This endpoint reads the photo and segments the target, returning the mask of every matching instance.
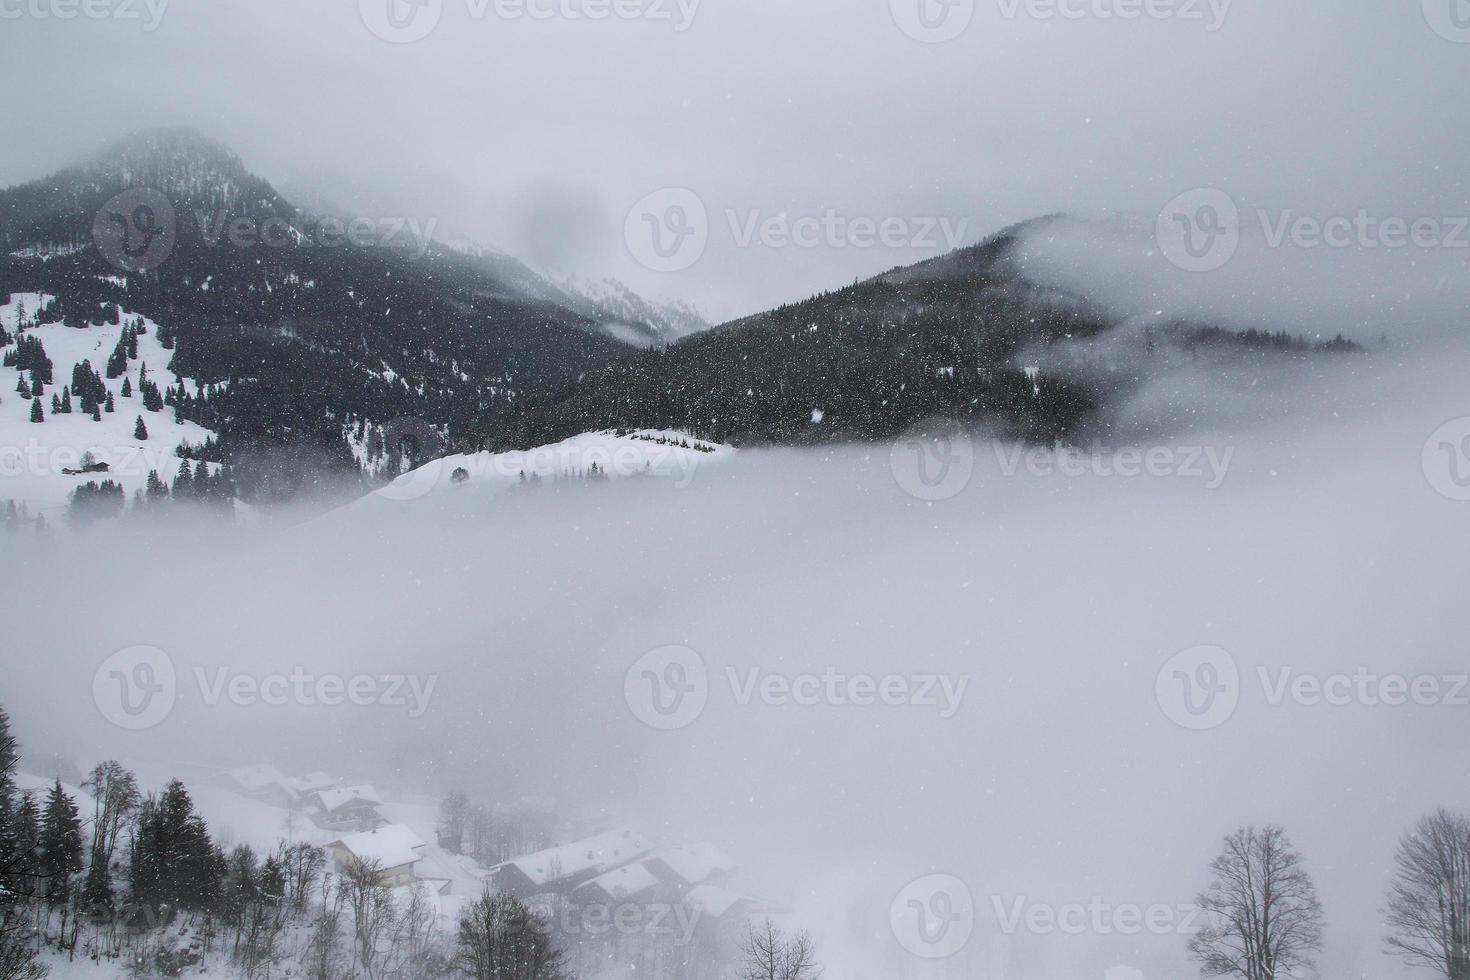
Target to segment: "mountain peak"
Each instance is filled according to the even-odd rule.
[[[138,131],[114,143],[83,161],[79,166],[81,170],[112,176],[142,173],[186,173],[206,170],[229,176],[243,175],[247,172],[239,157],[225,144],[206,136],[195,128],[184,126],[170,126]]]

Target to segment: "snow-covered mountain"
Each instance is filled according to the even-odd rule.
[[[661,302],[648,299],[616,279],[604,278],[596,280],[569,280],[566,285],[567,290],[586,299],[592,306],[606,331],[630,344],[662,347],[694,334],[710,329],[711,325],[694,307],[686,302],[675,300]]]

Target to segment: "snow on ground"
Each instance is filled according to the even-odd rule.
[[[174,407],[166,405],[157,413],[144,411],[138,385],[139,364],[147,365],[148,377],[163,391],[181,380],[167,369],[172,353],[159,342],[157,323],[143,318],[148,332],[138,338],[138,360],[128,362],[133,396],[121,397],[122,377],[103,381],[114,397],[115,413],[103,413],[100,422],[81,412],[79,398],[73,397],[73,413],[57,415],[51,411],[51,394],[70,384],[73,366],[87,359],[98,374],[105,374],[106,363],[122,333],[123,325],[91,325],[79,328],[66,322],[26,327],[25,335],[39,339],[53,365],[53,381],[42,397],[44,423],[31,423],[32,400],[22,398],[15,389],[22,372],[0,365],[0,504],[8,500],[26,504],[31,515],[42,514],[53,527],[64,523],[70,494],[79,484],[110,479],[121,484],[128,497],[145,486],[149,471],[155,469],[171,484],[180,464],[174,451],[185,442],[200,446],[215,434],[195,423],[177,420]],[[14,293],[0,309],[0,324],[13,338],[22,304],[29,322],[46,297],[35,293]],[[110,473],[67,476],[62,469],[77,469],[84,452],[91,452],[97,461],[109,463]],[[146,441],[133,439],[137,417],[142,416],[149,434]],[[124,310],[124,324],[136,316]],[[183,379],[192,394],[194,382]],[[0,351],[14,349],[14,340]]]
[[[680,490],[694,482],[702,468],[727,462],[737,452],[730,446],[700,440],[684,432],[640,429],[621,433],[610,431],[585,433],[555,444],[522,451],[454,455],[435,460],[404,475],[381,489],[321,518],[327,522],[351,514],[354,518],[412,510],[440,510],[467,515],[481,511],[496,497],[529,481],[553,482],[599,477],[618,479],[641,477],[663,480]]]

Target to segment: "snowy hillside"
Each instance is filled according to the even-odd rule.
[[[350,513],[358,517],[372,511],[391,512],[410,506],[467,513],[482,512],[492,499],[508,491],[555,482],[642,477],[668,481],[680,489],[692,483],[702,467],[724,463],[736,452],[731,446],[706,442],[681,432],[653,430],[589,432],[554,444],[523,451],[463,454],[444,457],[406,473],[386,486],[326,516]]]
[[[164,482],[173,482],[181,462],[176,452],[181,445],[202,446],[215,436],[211,431],[191,422],[179,420],[172,405],[162,404],[154,411],[146,410],[139,375],[146,367],[146,379],[164,393],[182,383],[192,392],[194,383],[167,370],[173,352],[162,345],[158,323],[122,310],[117,324],[62,321],[37,324],[37,315],[52,298],[38,293],[15,293],[0,310],[6,365],[0,367],[0,507],[11,501],[54,526],[64,522],[71,494],[81,484],[111,480],[120,485],[128,498],[145,488],[150,471],[156,471]],[[51,378],[38,397],[23,397],[17,390],[22,383],[33,390],[34,371],[9,364],[22,342],[38,342],[51,366]],[[114,410],[108,412],[106,402],[98,406],[97,418],[83,408],[81,396],[70,391],[76,366],[88,363],[108,395]],[[124,373],[109,379],[105,368],[128,327],[139,325],[135,357],[128,357]],[[53,410],[53,398],[71,402],[71,412]],[[66,472],[86,469],[83,458],[89,452],[97,468],[94,472]],[[39,402],[42,422],[32,421]]]

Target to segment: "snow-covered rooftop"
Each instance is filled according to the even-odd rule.
[[[535,884],[544,884],[593,869],[600,870],[615,867],[633,860],[649,850],[649,843],[643,836],[627,829],[619,829],[514,859],[499,866],[516,868]]]
[[[369,783],[345,787],[334,787],[323,790],[318,794],[323,806],[328,812],[334,811],[346,804],[356,801],[363,801],[376,805],[381,804],[382,800],[375,789]]]
[[[608,896],[614,898],[623,898],[639,894],[646,890],[657,886],[659,880],[641,863],[634,863],[605,873],[583,884],[577,891],[592,890],[600,890]]]
[[[289,779],[279,770],[269,764],[259,763],[229,770],[226,775],[239,787],[247,791],[254,792],[276,787],[290,790]]]
[[[370,831],[344,836],[330,845],[342,848],[361,861],[378,861],[383,869],[387,869],[418,861],[422,857],[421,850],[428,845],[411,828],[402,824],[394,824]]]
[[[287,785],[295,792],[305,794],[320,791],[334,786],[335,780],[324,772],[317,771],[300,776],[290,778]]]
[[[732,872],[736,866],[734,860],[720,848],[708,843],[697,843],[659,849],[649,857],[648,861],[658,861],[666,866],[686,884],[696,885],[705,881],[716,872]]]

